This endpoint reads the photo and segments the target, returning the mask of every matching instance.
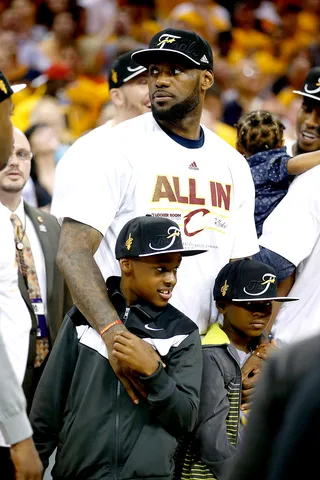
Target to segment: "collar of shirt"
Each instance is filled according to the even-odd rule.
[[[24,229],[26,229],[26,214],[24,208],[24,203],[22,199],[21,200],[19,205],[13,213],[18,216],[22,224]]]

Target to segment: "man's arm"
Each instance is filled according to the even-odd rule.
[[[19,384],[6,353],[3,345],[0,346],[0,429],[6,442],[11,445],[10,452],[15,469],[17,480],[41,480],[43,468],[37,452],[33,444],[31,427],[26,412],[26,403],[21,386]]]
[[[101,233],[89,226],[66,217],[63,222],[60,239],[59,249],[57,257],[57,263],[66,281],[71,293],[73,300],[78,308],[90,324],[94,328],[99,332],[107,325],[118,319],[118,315],[111,303],[108,296],[106,286],[102,275],[93,257],[99,246],[103,238]],[[114,344],[114,336],[121,331],[127,330],[124,325],[117,324],[111,328],[102,336],[108,350],[109,361],[115,373],[121,381],[131,399],[137,404],[138,399],[129,381],[126,377],[120,364],[114,357],[112,353]]]

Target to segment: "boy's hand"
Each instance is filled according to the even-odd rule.
[[[150,376],[158,369],[160,358],[154,349],[147,343],[128,331],[121,331],[114,336],[114,344],[112,354],[119,362],[124,364],[133,370],[138,372],[143,376]]]
[[[10,453],[12,461],[14,465],[15,471],[15,476],[16,480],[42,480],[43,466],[33,442],[31,437],[27,439],[17,443],[10,448]]]

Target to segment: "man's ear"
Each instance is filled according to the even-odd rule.
[[[123,258],[119,260],[120,266],[120,267],[123,274],[128,275],[131,273],[132,269],[132,260],[129,258]]]
[[[220,314],[224,315],[226,311],[226,303],[224,302],[219,301],[217,302],[216,303],[216,307],[218,310]]]
[[[201,86],[203,91],[207,91],[214,83],[214,76],[213,72],[209,70],[206,70],[202,72],[202,77]]]
[[[110,90],[110,98],[112,102],[116,107],[120,107],[123,105],[124,101],[124,95],[122,90],[120,89],[122,88],[114,88]]]

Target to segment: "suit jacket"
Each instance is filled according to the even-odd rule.
[[[56,258],[59,244],[60,232],[60,227],[55,217],[36,208],[30,206],[24,202],[25,213],[30,219],[34,226],[41,245],[45,260],[46,273],[47,307],[47,321],[51,346],[53,345],[65,314],[72,307],[72,300],[63,278],[56,264]],[[23,276],[19,273],[19,286],[21,294],[25,301],[29,310],[32,322],[32,327],[30,331],[30,336],[29,351],[26,372],[23,383],[23,387],[27,400],[28,410],[30,410],[32,399],[43,368],[39,367],[40,371],[36,372],[34,368],[34,363],[36,352],[36,342],[37,320],[32,307],[25,282]]]

